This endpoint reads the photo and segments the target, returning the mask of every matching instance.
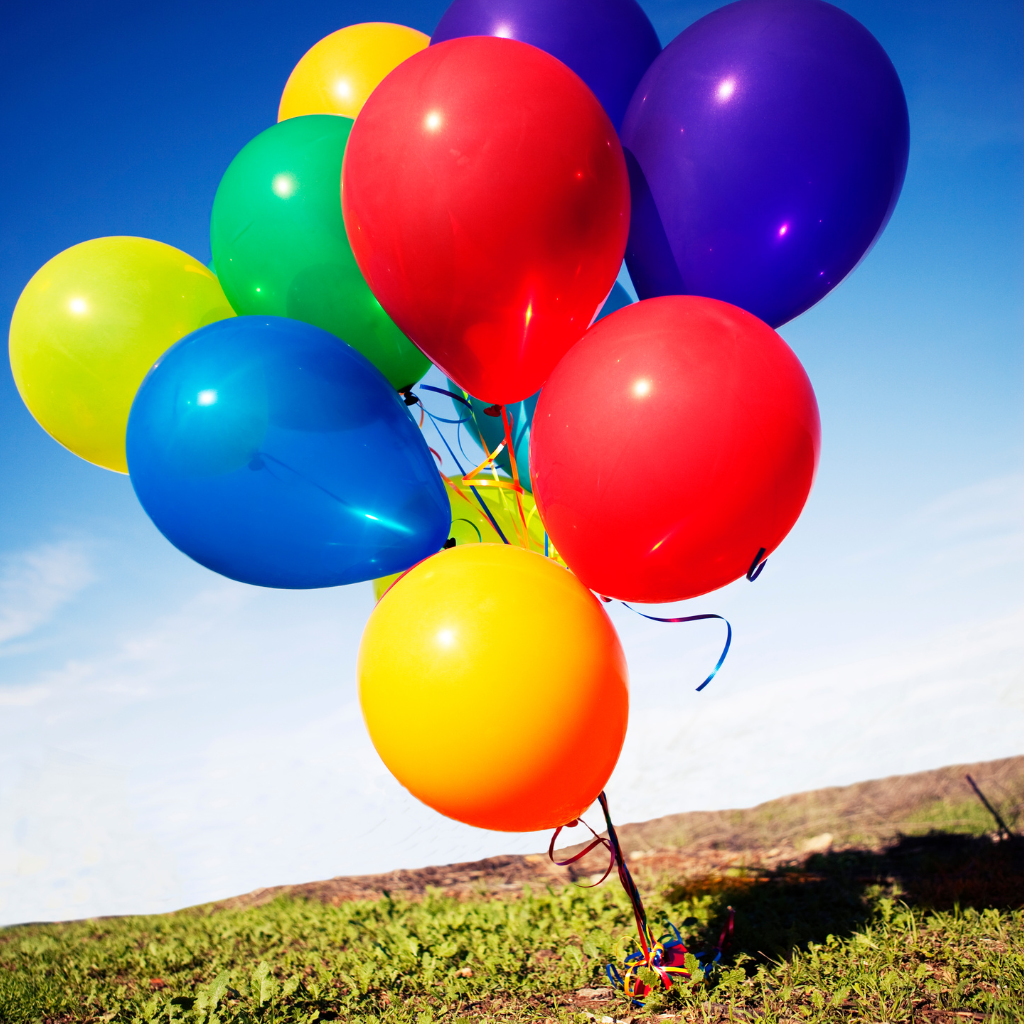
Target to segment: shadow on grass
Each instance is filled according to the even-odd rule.
[[[814,855],[801,865],[731,877],[708,878],[677,885],[666,894],[671,903],[711,895],[717,912],[696,947],[713,948],[729,905],[735,910],[735,932],[725,951],[727,960],[743,953],[761,962],[788,957],[793,949],[826,940],[829,934],[844,938],[863,927],[873,915],[877,897],[891,896],[918,908],[937,911],[968,908],[1009,910],[1024,907],[1024,837],[1001,842],[989,837],[934,831],[924,835],[904,836],[882,851],[846,850]]]

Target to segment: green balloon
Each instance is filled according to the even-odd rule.
[[[415,384],[429,368],[431,362],[403,335],[370,291],[355,261],[346,234],[340,202],[341,165],[353,120],[344,116],[315,114],[291,118],[270,127],[246,145],[231,163],[221,181],[214,200],[211,227],[211,247],[219,281],[232,307],[241,315],[283,315],[324,328],[356,348],[382,372],[397,390]]]

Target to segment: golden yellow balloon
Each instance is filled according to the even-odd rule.
[[[520,495],[523,510],[520,516],[515,494],[507,480],[495,481],[492,476],[485,475],[467,483],[459,477],[445,479],[451,510],[452,522],[449,538],[459,545],[470,543],[507,543],[550,556],[565,565],[549,543],[545,544],[545,531],[536,508],[532,494],[525,492]],[[403,573],[398,573],[373,580],[375,600],[379,599]],[[487,512],[481,506],[481,501],[486,506]]]
[[[235,315],[214,273],[189,255],[169,245],[144,238],[118,236],[91,240],[69,248],[49,261],[33,276],[18,300],[11,322],[9,348],[13,377],[24,402],[41,426],[64,446],[87,461],[126,474],[125,436],[128,417],[137,389],[153,363],[176,341],[202,326]]]
[[[361,640],[357,668],[361,706],[373,744],[391,772],[414,796],[446,816],[479,827],[503,831],[533,831],[563,825],[583,813],[602,791],[617,761],[625,735],[628,713],[628,676],[624,657],[615,629],[598,599],[569,571],[541,555],[511,545],[469,544],[443,551],[418,564],[390,588],[372,612]]]
[[[349,26],[335,32],[316,43],[301,59],[292,72],[285,86],[279,106],[278,121],[309,114],[337,114],[355,118],[372,91],[396,67],[409,57],[429,46],[430,37],[414,29],[395,24],[372,22]]]

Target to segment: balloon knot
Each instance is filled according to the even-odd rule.
[[[415,405],[419,400],[417,396],[412,392],[411,386],[399,392],[402,396],[404,401],[407,406]]]
[[[450,537],[443,543],[442,549],[448,549],[452,548],[456,546],[456,540],[454,537]]]
[[[489,416],[497,418],[501,416],[502,406],[498,404],[494,404],[484,409],[484,413]]]

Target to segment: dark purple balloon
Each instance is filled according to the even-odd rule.
[[[809,308],[848,275],[880,236],[896,204],[905,175],[910,141],[906,100],[894,66],[876,39],[852,17],[822,0],[739,0],[702,18],[681,33],[652,64],[633,97],[621,132],[631,179],[632,215],[626,261],[640,299],[667,294],[696,294],[731,302],[777,327]]]
[[[638,83],[661,49],[656,32],[636,0],[454,0],[440,20],[430,42],[436,43],[462,36],[485,35],[512,38],[529,43],[553,55],[577,73],[596,95],[617,131]]]

